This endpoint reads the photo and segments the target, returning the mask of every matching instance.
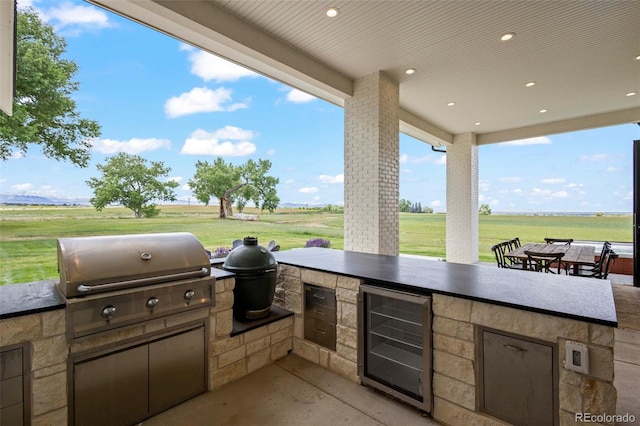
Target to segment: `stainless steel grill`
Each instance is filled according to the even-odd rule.
[[[59,288],[67,298],[67,317],[70,337],[74,338],[189,310],[213,304],[212,288],[215,278],[211,277],[210,261],[203,246],[196,237],[188,233],[160,233],[152,234],[64,238],[58,240],[58,261],[60,277]]]
[[[122,426],[135,424],[159,412],[207,390],[208,328],[209,309],[213,304],[215,281],[205,249],[195,236],[187,233],[162,233],[133,235],[66,238],[58,240],[59,288],[67,298],[67,331],[70,344],[71,386],[69,390],[70,412],[69,423],[74,426]]]

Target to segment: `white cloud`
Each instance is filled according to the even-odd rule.
[[[174,176],[176,177],[170,177],[166,180],[169,181],[171,181],[179,183],[183,180],[183,177],[179,176]]]
[[[432,207],[440,207],[442,203],[441,202],[440,200],[435,200],[430,203],[431,208]]]
[[[446,165],[447,161],[447,156],[445,155],[443,155],[433,163],[436,165]]]
[[[565,182],[565,179],[563,178],[546,178],[541,180],[541,183],[548,184],[560,184]]]
[[[316,99],[316,97],[300,90],[296,89],[291,89],[287,94],[286,98],[288,102],[297,103],[306,103],[312,101]]]
[[[232,90],[220,87],[214,91],[205,87],[198,87],[193,89],[189,92],[183,93],[177,97],[173,97],[167,100],[164,105],[165,113],[169,118],[174,118],[185,115],[204,112],[233,111],[244,108],[248,108],[247,103],[236,103],[230,104],[232,100],[231,96]]]
[[[546,189],[533,188],[532,191],[532,195],[536,196],[540,196],[547,197],[551,195],[551,191]]]
[[[557,198],[566,198],[569,196],[567,192],[565,191],[559,191],[552,194],[552,197]]]
[[[192,189],[189,184],[185,184],[181,186],[181,189],[185,191],[190,191]]]
[[[431,156],[428,155],[420,157],[416,157],[410,156],[406,154],[401,154],[399,160],[401,164],[412,163],[410,164],[415,164],[424,163],[430,160]]]
[[[68,1],[65,1],[53,7],[46,9],[37,7],[34,2],[21,0],[19,6],[21,10],[27,7],[33,7],[42,20],[50,24],[59,32],[66,36],[78,36],[84,32],[92,32],[113,26],[106,12],[96,7],[88,5],[75,5]]]
[[[523,190],[519,188],[518,188],[511,191],[515,194],[521,195],[523,194]]]
[[[582,161],[595,162],[606,161],[612,159],[611,155],[607,154],[593,154],[591,155],[582,155],[578,158]]]
[[[92,150],[107,154],[111,154],[119,152],[123,152],[129,154],[136,154],[148,151],[152,151],[162,148],[170,149],[170,141],[166,139],[148,138],[149,139],[133,138],[127,141],[120,141],[109,139],[97,139],[92,142]]]
[[[220,139],[245,140],[249,139],[253,139],[255,135],[253,131],[249,130],[242,129],[238,127],[228,125],[220,129],[219,129],[212,133],[213,137]]]
[[[218,83],[223,82],[234,82],[244,77],[259,77],[260,75],[252,71],[220,57],[201,50],[198,50],[190,46],[183,44],[180,49],[189,51],[189,60],[191,63],[191,73],[201,78],[206,82],[213,80]]]
[[[12,189],[16,191],[28,191],[32,189],[33,188],[33,184],[29,183],[25,183],[21,184],[16,184],[11,186]]]
[[[186,139],[180,153],[190,155],[238,156],[244,156],[252,154],[256,151],[256,145],[247,140],[241,140],[243,136],[249,136],[249,138],[253,136],[253,132],[235,127],[231,126],[226,126],[225,128],[219,129],[214,132],[208,132],[202,129],[198,129],[192,133],[190,138]],[[226,136],[225,139],[240,140],[240,142],[234,143],[230,141],[220,141],[221,136]]]
[[[615,173],[620,171],[620,169],[612,166],[610,166],[606,168],[606,172]]]
[[[289,179],[285,181],[285,184],[290,184],[294,183],[295,180],[293,179]]]
[[[274,149],[270,149],[267,151],[267,155],[271,156],[275,154],[276,150]]]
[[[568,188],[572,189],[577,188],[581,188],[585,186],[582,184],[572,183],[567,184]]]
[[[302,187],[304,188],[300,188],[299,191],[301,193],[316,193],[320,190],[316,187]]]
[[[319,176],[320,181],[324,183],[343,183],[344,181],[344,174],[339,174],[335,176],[323,175]]]
[[[521,179],[520,177],[503,177],[499,178],[499,181],[505,183],[518,183],[522,180]]]
[[[525,139],[511,141],[509,142],[501,143],[500,146],[505,146],[510,145],[521,146],[541,144],[551,144],[552,142],[550,138],[546,137],[537,137],[533,138]]]
[[[13,160],[25,158],[25,153],[22,151],[18,151],[10,154],[11,155],[7,158]]]

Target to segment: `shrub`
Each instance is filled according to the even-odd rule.
[[[331,244],[329,240],[327,240],[320,238],[316,238],[314,239],[308,240],[306,243],[305,248],[312,247],[316,247],[329,248]]]
[[[208,253],[210,259],[220,258],[224,258],[228,256],[231,250],[230,248],[224,247],[218,247],[213,253],[208,250],[207,251],[207,255]]]

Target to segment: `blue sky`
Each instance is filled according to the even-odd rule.
[[[67,40],[67,57],[78,64],[80,89],[74,96],[82,116],[98,121],[102,127],[102,135],[94,144],[90,166],[84,169],[45,158],[36,146],[2,163],[1,193],[36,195],[68,199],[89,199],[93,194],[84,181],[100,175],[95,167],[119,151],[139,155],[151,161],[162,161],[171,168],[170,178],[179,182],[177,193],[180,202],[197,202],[186,183],[194,174],[196,160],[212,161],[218,156],[237,164],[261,158],[272,161],[271,174],[280,179],[278,194],[282,202],[313,204],[343,204],[343,112],[341,108],[222,60],[162,34],[81,1],[22,0],[19,7],[30,5]],[[640,138],[640,127],[634,124],[618,126],[479,147],[479,198],[496,212],[630,212],[632,208],[632,140]],[[402,134],[400,138],[401,171],[400,197],[444,212],[446,204],[446,156],[432,151],[429,145]]]

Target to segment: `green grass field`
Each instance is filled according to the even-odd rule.
[[[0,210],[0,285],[57,278],[56,239],[66,237],[162,232],[192,232],[210,251],[222,246],[230,247],[233,240],[249,235],[258,237],[260,243],[265,245],[271,240],[275,240],[283,250],[302,247],[311,238],[322,238],[330,240],[333,248],[343,249],[343,215],[316,212],[297,209],[279,209],[274,214],[262,213],[258,221],[221,220],[217,218],[217,207],[193,206],[162,206],[159,217],[148,219],[135,219],[131,211],[124,208],[108,208],[99,213],[91,207],[22,207],[2,206]],[[489,247],[498,242],[518,236],[522,242],[543,242],[544,237],[569,238],[586,240],[632,241],[632,215],[603,216],[521,216],[493,215],[480,217],[480,261],[494,261]],[[400,214],[400,253],[445,257],[445,214]],[[246,213],[256,213],[247,208]]]

